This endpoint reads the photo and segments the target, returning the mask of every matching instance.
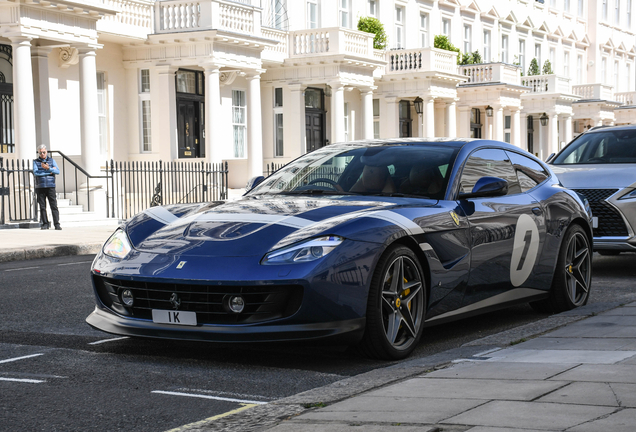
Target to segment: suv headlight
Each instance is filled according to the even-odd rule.
[[[119,229],[107,240],[102,249],[103,253],[111,257],[122,259],[128,255],[132,249],[130,242],[126,234],[123,230]]]
[[[331,252],[345,240],[338,236],[324,236],[322,237],[314,238],[277,250],[267,253],[261,262],[263,264],[281,264],[313,261],[322,258]]]

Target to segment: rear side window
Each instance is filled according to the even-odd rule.
[[[537,162],[525,156],[508,150],[507,152],[517,176],[522,192],[526,192],[546,180],[549,176],[548,172]]]
[[[508,182],[508,195],[521,193],[521,189],[514,169],[508,156],[504,150],[498,149],[482,149],[473,153],[467,160],[462,173],[460,185],[460,193],[471,193],[475,185],[480,178],[485,176],[502,178]]]
[[[581,164],[603,164],[626,163],[636,163],[636,129],[628,129],[626,130],[604,130],[581,135],[558,155],[552,163],[556,165]]]

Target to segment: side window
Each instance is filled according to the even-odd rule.
[[[485,176],[502,178],[508,181],[508,195],[516,194],[521,192],[515,172],[505,151],[498,149],[483,149],[475,152],[469,157],[464,167],[461,178],[460,187],[460,193],[471,193],[475,185],[480,178]]]
[[[516,172],[522,192],[526,192],[546,180],[550,176],[541,165],[535,161],[523,155],[513,152],[507,152],[508,155]]]

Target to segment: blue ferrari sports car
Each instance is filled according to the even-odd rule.
[[[428,326],[525,302],[542,311],[565,311],[585,304],[591,291],[592,211],[579,195],[563,187],[547,165],[521,149],[498,141],[463,139],[394,139],[331,144],[298,158],[266,178],[253,179],[241,200],[153,207],[129,219],[106,242],[91,267],[97,308],[86,318],[89,325],[109,333],[142,337],[233,342],[276,341],[329,338],[359,346],[367,356],[394,360],[410,355]]]

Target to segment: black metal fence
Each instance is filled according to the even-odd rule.
[[[83,205],[86,211],[104,210],[104,217],[122,219],[126,219],[143,210],[152,206],[168,204],[203,202],[228,199],[228,162],[216,164],[201,162],[121,162],[113,161],[107,162],[103,175],[91,175],[62,152],[50,151],[60,169],[56,190],[57,194],[70,201],[73,205]],[[34,177],[32,169],[32,160],[6,160],[0,156],[0,225],[10,222],[20,222],[37,221],[39,215],[34,186]]]
[[[313,181],[320,179],[326,179],[337,182],[345,169],[344,167],[321,166],[310,169],[306,169],[295,173],[294,178],[289,182],[291,183],[289,187],[295,187],[308,184]],[[266,164],[265,177],[267,177],[280,169],[284,168],[285,164],[275,164]],[[294,185],[295,180],[299,184]]]

